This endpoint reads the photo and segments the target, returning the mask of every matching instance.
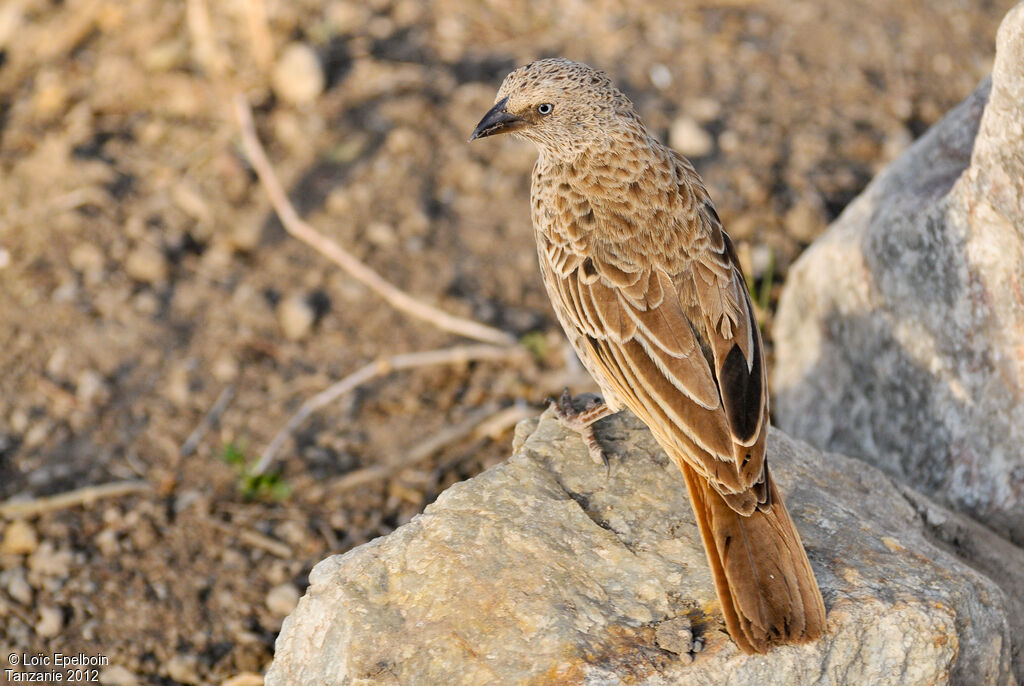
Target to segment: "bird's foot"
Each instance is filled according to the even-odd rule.
[[[607,455],[595,436],[592,425],[601,419],[615,413],[600,397],[590,398],[582,410],[578,410],[573,406],[572,399],[569,389],[565,388],[558,400],[552,400],[551,405],[554,409],[558,420],[567,428],[579,434],[587,447],[591,457],[597,464],[603,464],[608,474],[610,467]]]

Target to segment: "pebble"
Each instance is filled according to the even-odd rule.
[[[73,555],[69,549],[56,550],[50,541],[44,541],[39,547],[28,559],[28,566],[30,571],[39,575],[61,579],[66,579],[70,574]]]
[[[141,282],[153,284],[166,280],[169,271],[167,261],[162,251],[155,247],[147,244],[143,244],[135,248],[127,257],[124,268],[126,272],[131,278]]]
[[[655,642],[661,649],[680,655],[688,655],[693,647],[693,638],[691,620],[684,615],[659,623],[655,631]]]
[[[204,269],[216,273],[223,272],[229,268],[231,264],[235,250],[230,240],[224,239],[217,237],[205,251],[202,256],[202,264]]]
[[[712,121],[718,118],[721,112],[721,104],[717,101],[711,98],[705,97],[696,97],[685,102],[684,107],[686,112],[699,122],[704,123]]]
[[[694,118],[687,116],[680,116],[673,121],[669,133],[670,146],[685,156],[692,157],[700,157],[706,155],[712,151],[714,144],[712,136],[700,126]]]
[[[44,418],[31,426],[23,435],[22,444],[24,448],[33,448],[43,444],[51,435],[53,430],[53,424],[48,419]]]
[[[25,576],[24,569],[20,567],[15,568],[7,571],[2,576],[6,578],[6,589],[11,598],[25,607],[31,607],[33,600],[33,591]]]
[[[732,130],[726,130],[721,133],[718,139],[719,146],[722,152],[727,153],[733,153],[739,151],[741,144],[741,138],[738,133]]]
[[[16,519],[8,524],[4,529],[2,541],[0,541],[0,554],[31,554],[38,548],[38,538],[34,528],[24,520]]]
[[[294,295],[280,301],[276,309],[276,315],[283,334],[288,340],[297,341],[305,337],[311,330],[315,322],[316,316],[314,309],[304,296]]]
[[[670,71],[664,64],[656,63],[651,66],[648,73],[649,79],[654,86],[660,90],[664,90],[672,84],[672,75]]]
[[[89,407],[96,403],[101,403],[108,395],[108,391],[106,383],[103,377],[97,372],[93,370],[84,370],[79,375],[76,385],[76,401],[84,407]]]
[[[3,269],[11,265],[12,260],[10,251],[4,248],[0,248],[0,269]]]
[[[30,425],[30,418],[28,412],[23,408],[16,408],[11,411],[8,421],[11,429],[16,433],[24,433]]]
[[[93,542],[104,556],[111,557],[120,553],[119,535],[117,531],[108,527],[93,537]]]
[[[392,248],[397,242],[397,236],[395,230],[390,224],[383,222],[370,222],[365,229],[365,236],[370,243],[381,248]]]
[[[786,232],[789,236],[798,241],[809,244],[823,232],[826,223],[823,211],[808,201],[799,201],[788,210],[783,219]]]
[[[228,383],[236,379],[239,373],[239,365],[235,358],[226,354],[217,358],[212,365],[211,372],[214,378],[219,381],[224,383]]]
[[[78,296],[78,284],[73,280],[65,280],[56,288],[52,291],[51,298],[54,303],[70,303]]]
[[[319,96],[325,87],[326,79],[319,59],[315,51],[305,43],[293,42],[285,46],[273,70],[272,77],[272,86],[276,95],[286,102],[297,105],[309,104]]]
[[[196,656],[179,654],[168,660],[165,666],[166,674],[174,681],[184,684],[197,684],[201,681],[196,668]]]
[[[40,619],[36,624],[34,628],[37,635],[41,637],[53,637],[59,634],[63,626],[63,613],[59,608],[52,606],[42,606],[39,610]]]
[[[751,270],[750,274],[753,279],[760,279],[766,276],[769,270],[773,268],[774,264],[774,253],[771,246],[761,243],[751,245]]]
[[[372,16],[372,11],[360,3],[338,2],[328,3],[325,13],[327,21],[338,34],[360,33]]]
[[[263,686],[264,682],[264,677],[259,674],[251,672],[244,672],[229,678],[221,682],[221,686]]]
[[[114,665],[103,668],[99,675],[99,682],[104,686],[137,686],[138,680],[136,676],[126,668],[118,665]]]
[[[178,407],[184,407],[189,403],[192,393],[189,365],[185,362],[174,366],[170,371],[166,380],[163,392],[164,396],[166,397]]]
[[[291,613],[299,601],[300,593],[298,589],[291,583],[285,583],[274,587],[268,593],[265,599],[265,603],[269,611],[277,617],[284,617]]]
[[[229,240],[233,249],[239,252],[248,252],[258,247],[262,237],[263,230],[261,225],[255,220],[244,220],[239,222],[233,227],[229,233]]]
[[[102,277],[105,261],[102,251],[92,243],[86,242],[77,245],[73,248],[69,256],[69,261],[73,269],[82,274],[89,283],[95,283]]]
[[[69,357],[69,352],[68,348],[62,346],[55,349],[48,359],[45,366],[46,373],[52,378],[59,378],[63,376],[66,370],[67,364]]]
[[[46,69],[36,76],[36,90],[32,99],[31,103],[35,116],[40,119],[45,120],[57,117],[66,110],[71,95],[65,83],[67,79],[60,73]]]

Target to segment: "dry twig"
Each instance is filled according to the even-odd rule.
[[[463,363],[474,360],[504,360],[526,355],[525,350],[520,347],[480,345],[471,345],[395,355],[377,360],[366,365],[307,400],[278,433],[264,451],[259,461],[252,470],[255,475],[265,473],[272,463],[280,449],[296,429],[304,423],[312,413],[374,378],[394,371],[434,365]]]
[[[244,6],[252,56],[258,67],[265,72],[269,71],[272,65],[274,54],[273,40],[269,24],[264,0],[246,0]]]
[[[186,17],[192,44],[192,51],[197,63],[206,71],[207,75],[218,79],[224,76],[230,63],[229,57],[220,47],[216,38],[212,20],[205,0],[189,0],[186,4]]]
[[[207,521],[212,525],[226,534],[237,537],[238,541],[251,547],[263,550],[283,559],[293,559],[293,552],[289,546],[278,540],[249,528],[233,523],[222,522],[210,517]]]
[[[379,464],[353,471],[340,477],[331,486],[332,492],[343,492],[371,482],[391,477],[399,472],[424,460],[447,446],[475,433],[479,433],[479,428],[504,410],[498,410],[492,405],[473,412],[461,422],[435,434],[409,450],[408,454],[399,460],[384,464]]]
[[[220,417],[234,396],[235,389],[234,385],[228,385],[220,394],[212,407],[182,445],[180,451],[181,457],[188,457],[194,452],[198,445],[209,429],[216,425]]]
[[[115,497],[151,490],[151,485],[144,481],[123,481],[99,485],[94,485],[55,495],[27,500],[10,500],[0,504],[0,517],[30,517],[56,510],[91,504],[99,499]]]
[[[480,423],[475,432],[477,436],[486,437],[495,440],[519,422],[537,415],[536,410],[524,404],[516,404],[498,411]]]
[[[243,95],[236,95],[234,101],[236,115],[246,156],[257,174],[269,199],[284,227],[287,231],[336,263],[353,277],[375,292],[399,311],[427,322],[439,328],[468,338],[493,344],[510,346],[516,343],[514,337],[508,333],[475,321],[452,315],[440,309],[419,301],[399,289],[353,256],[337,243],[320,233],[300,217],[288,199],[273,169],[257,136],[249,103]]]

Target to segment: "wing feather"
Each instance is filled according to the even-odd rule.
[[[606,393],[629,408],[656,433],[663,443],[673,444],[734,510],[742,514],[771,507],[765,480],[765,443],[768,412],[765,368],[757,324],[733,248],[709,202],[690,216],[697,236],[705,236],[687,262],[652,263],[639,270],[630,261],[627,268],[608,257],[616,252],[607,250],[585,253],[548,235],[539,235],[542,271],[559,318],[581,359]]]

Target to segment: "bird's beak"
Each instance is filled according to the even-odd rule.
[[[491,135],[513,131],[525,125],[525,121],[518,116],[508,113],[505,108],[509,97],[507,97],[497,103],[486,113],[473,132],[469,140],[471,141]]]

